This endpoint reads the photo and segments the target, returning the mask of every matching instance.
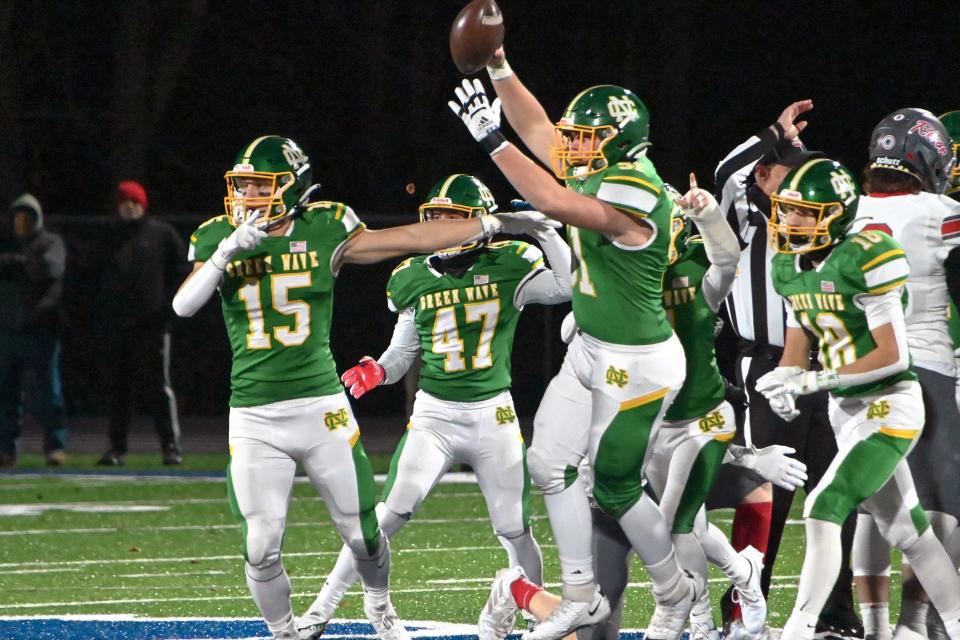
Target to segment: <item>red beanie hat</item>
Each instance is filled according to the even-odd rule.
[[[148,199],[147,194],[143,186],[137,182],[132,180],[128,180],[120,182],[117,189],[116,198],[118,203],[129,200],[139,203],[145,210],[148,209]]]

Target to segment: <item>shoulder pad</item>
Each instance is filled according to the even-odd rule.
[[[395,267],[391,273],[391,277],[396,274],[400,271],[409,267],[412,263],[415,258],[411,257],[403,261],[396,267]]]

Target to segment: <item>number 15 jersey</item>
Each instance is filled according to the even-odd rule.
[[[329,345],[335,275],[332,270],[332,261],[345,243],[364,229],[364,225],[349,207],[341,203],[319,201],[309,206],[302,216],[294,220],[286,236],[267,236],[254,250],[237,254],[227,266],[219,289],[222,301],[222,311],[233,356],[230,407],[257,406],[295,398],[324,396],[339,393],[342,389]],[[223,215],[203,223],[192,235],[188,258],[199,263],[210,258],[220,242],[235,230]]]

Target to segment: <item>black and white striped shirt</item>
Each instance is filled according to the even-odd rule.
[[[738,273],[731,292],[726,301],[726,308],[735,332],[742,339],[764,346],[784,347],[786,312],[782,299],[774,290],[770,273],[774,252],[767,239],[768,215],[749,202],[747,196],[748,179],[751,175],[757,162],[779,142],[782,131],[777,125],[773,125],[739,145],[718,165],[715,175],[721,209],[726,212],[728,222],[739,237],[741,250]]]

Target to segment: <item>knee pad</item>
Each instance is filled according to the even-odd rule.
[[[280,559],[282,542],[285,520],[281,519],[264,520],[260,519],[248,519],[245,543],[245,555],[248,566],[248,572],[255,580],[271,579],[281,570]],[[260,573],[271,574],[264,578],[260,577]]]
[[[877,525],[884,538],[894,547],[903,550],[913,545],[930,526],[929,520],[919,504],[909,510],[900,509],[893,518],[888,519],[884,518],[874,517]]]
[[[560,493],[578,478],[578,469],[571,465],[565,465],[561,460],[549,460],[542,456],[539,448],[533,447],[527,450],[527,467],[532,480],[542,493],[549,494]]]

